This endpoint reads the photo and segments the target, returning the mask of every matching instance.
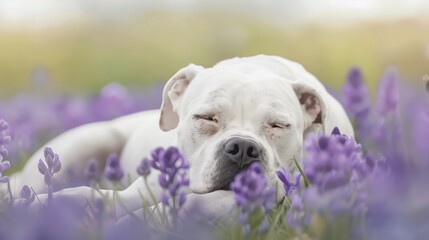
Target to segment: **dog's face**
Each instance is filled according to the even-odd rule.
[[[178,127],[178,145],[190,163],[190,177],[191,189],[197,193],[204,193],[222,189],[227,189],[237,173],[241,171],[254,162],[258,162],[264,167],[267,178],[272,182],[276,180],[275,171],[284,166],[291,171],[294,167],[293,158],[301,156],[304,131],[317,120],[320,111],[319,100],[312,94],[297,93],[297,87],[276,75],[263,71],[251,74],[222,68],[203,69],[191,64],[185,72],[176,74],[176,80],[171,86],[167,85],[164,94],[164,100],[160,125],[165,130]]]

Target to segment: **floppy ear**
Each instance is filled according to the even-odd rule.
[[[327,110],[326,105],[322,97],[318,91],[313,87],[307,84],[303,83],[293,83],[293,87],[302,109],[304,117],[304,130],[308,132],[308,130],[316,130],[322,128],[325,133],[325,122],[327,115]]]
[[[179,117],[177,113],[182,97],[190,83],[199,72],[205,68],[192,64],[189,65],[181,69],[172,77],[168,81],[164,87],[163,92],[163,98],[161,108],[161,113],[159,123],[160,128],[164,131],[168,131],[176,128],[179,122]]]

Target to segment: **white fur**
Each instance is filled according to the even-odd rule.
[[[213,191],[222,172],[216,167],[221,159],[216,155],[224,141],[233,136],[250,138],[262,146],[265,156],[262,163],[271,182],[275,181],[275,171],[282,165],[292,171],[294,167],[292,159],[295,157],[299,159],[302,154],[303,139],[308,132],[320,131],[330,133],[336,125],[342,133],[353,136],[353,129],[341,105],[326,90],[320,82],[300,65],[280,57],[260,55],[257,56],[225,60],[210,68],[193,65],[183,68],[167,82],[163,95],[163,104],[161,110],[148,111],[127,116],[111,121],[85,125],[66,132],[46,144],[59,154],[63,165],[61,173],[54,178],[56,182],[67,182],[66,172],[82,173],[88,160],[95,157],[102,162],[109,152],[121,152],[121,160],[124,168],[134,183],[117,193],[128,209],[121,209],[118,205],[119,213],[137,209],[141,206],[139,191],[145,196],[149,195],[141,179],[137,176],[135,169],[144,156],[150,156],[150,151],[159,146],[176,145],[183,152],[190,163],[191,198],[214,196],[219,192],[219,198],[229,198],[222,203],[230,203],[233,195],[218,191]],[[36,171],[38,159],[44,154],[42,148],[32,156],[22,172],[11,177],[12,186],[17,193],[24,184],[29,184],[38,192],[44,192],[43,177]],[[93,190],[87,187],[69,188],[58,192],[56,196],[70,196],[79,199],[93,195]],[[299,98],[309,93],[316,98],[317,106],[307,111],[304,105],[300,104]],[[157,186],[157,173],[152,173],[148,180],[157,197],[160,190]],[[214,113],[217,123],[195,118],[196,114]],[[291,125],[281,129],[271,127],[272,122]],[[321,123],[316,122],[316,114],[321,111]],[[112,190],[102,190],[105,195],[113,196]],[[200,195],[194,193],[205,193]]]

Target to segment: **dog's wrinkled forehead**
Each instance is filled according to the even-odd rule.
[[[183,107],[192,111],[192,108],[219,108],[223,111],[226,109],[241,110],[249,108],[254,108],[261,106],[280,111],[285,110],[290,110],[295,107],[294,112],[298,112],[299,103],[290,84],[277,76],[265,71],[253,72],[251,74],[220,68],[222,69],[208,69],[199,74],[190,85],[183,99]]]

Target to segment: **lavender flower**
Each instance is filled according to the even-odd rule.
[[[376,108],[377,112],[382,116],[388,113],[396,110],[398,104],[399,98],[399,85],[398,87],[399,78],[398,74],[394,68],[390,68],[385,71],[382,77],[378,89]]]
[[[402,169],[402,171],[394,172],[385,171],[384,174],[379,174],[371,179],[370,191],[371,200],[368,207],[365,223],[365,228],[373,239],[425,239],[429,232],[428,228],[429,224],[429,205],[426,200],[429,196],[429,192],[427,188],[427,183],[429,179],[427,174],[428,166],[419,166],[415,168]],[[401,159],[407,161],[410,159]]]
[[[3,161],[3,158],[7,156],[8,155],[8,151],[5,146],[11,142],[11,137],[5,132],[7,131],[9,127],[7,122],[2,119],[0,119],[0,183],[7,183],[10,199],[13,199],[13,197],[10,186],[9,181],[9,177],[7,176],[3,176],[3,172],[10,168],[10,162],[8,161]]]
[[[237,175],[231,185],[231,189],[234,193],[237,206],[240,208],[240,214],[239,219],[243,228],[243,232],[247,235],[250,233],[251,227],[249,223],[250,217],[262,208],[264,214],[268,214],[274,206],[275,202],[275,188],[270,188],[263,172],[262,166],[258,163],[253,163],[248,169]],[[262,231],[266,227],[262,224],[259,230]],[[265,215],[262,222],[263,223],[265,220]]]
[[[160,186],[165,190],[161,194],[161,200],[164,205],[175,208],[176,202],[174,201],[178,201],[178,207],[181,207],[184,203],[186,199],[185,196],[185,192],[180,192],[180,189],[189,186],[189,180],[187,177],[187,170],[189,169],[189,165],[183,156],[176,147],[170,147],[166,149],[158,148],[151,152],[152,157],[151,166],[155,169],[159,170],[160,172],[158,179]],[[170,198],[174,200],[172,207],[168,200]]]
[[[421,103],[417,106],[413,100],[413,102],[409,109],[412,113],[414,115],[411,120],[412,124],[411,123],[413,134],[413,146],[415,146],[415,151],[414,151],[417,155],[416,159],[419,156],[426,156],[429,160],[429,149],[427,146],[427,138],[429,135],[429,100],[425,101],[421,99],[415,99],[420,101]],[[426,164],[429,164],[429,161],[427,161]]]
[[[38,168],[39,172],[43,175],[44,175],[44,180],[46,185],[50,186],[52,185],[52,181],[53,175],[61,170],[61,162],[60,162],[58,154],[55,154],[50,147],[45,147],[44,151],[44,155],[45,161],[42,161],[42,159],[39,159]]]
[[[3,119],[0,119],[0,161],[2,161],[8,154],[8,152],[5,146],[5,145],[10,144],[11,140],[11,136],[6,133],[9,127],[8,123]]]
[[[0,183],[7,183],[9,181],[9,177],[5,176],[2,175],[2,173],[6,170],[10,168],[10,162],[8,161],[2,161],[4,162],[0,162]]]
[[[277,171],[276,173],[279,179],[282,181],[284,190],[285,192],[285,196],[288,197],[292,196],[293,193],[299,189],[300,185],[300,183],[301,175],[298,173],[295,174],[295,180],[293,184],[292,180],[292,176],[289,171],[288,171],[284,168],[282,168],[282,171]]]
[[[94,109],[98,118],[101,119],[110,119],[119,116],[123,114],[128,113],[132,110],[132,100],[128,91],[123,85],[116,83],[111,83],[103,87],[103,88],[100,92],[99,98],[94,103]]]
[[[38,168],[39,172],[43,175],[44,175],[44,181],[48,188],[48,201],[52,200],[53,196],[53,184],[52,180],[55,173],[59,172],[61,169],[61,162],[60,162],[58,154],[55,154],[50,147],[45,147],[44,151],[44,155],[45,161],[42,161],[42,159],[39,159]]]
[[[310,224],[311,220],[311,216],[309,213],[305,212],[302,200],[299,194],[295,192],[291,196],[291,201],[292,203],[286,214],[287,224],[295,229],[299,232],[301,232],[303,228],[304,227]]]
[[[111,181],[117,181],[121,180],[124,176],[124,172],[121,165],[119,156],[115,153],[111,153],[107,158],[107,160],[105,168],[105,177]]]
[[[385,71],[379,84],[376,104],[375,105],[375,110],[374,119],[372,119],[372,126],[368,127],[371,139],[378,149],[377,150],[390,159],[391,159],[388,164],[397,168],[401,169],[404,163],[392,160],[400,158],[408,151],[404,147],[404,140],[403,135],[407,133],[404,131],[401,116],[399,113],[399,77],[397,72],[392,68],[390,68]],[[418,99],[414,105],[420,103]],[[411,106],[409,110],[411,110],[415,107]]]
[[[361,175],[366,173],[367,169],[366,160],[363,158],[360,145],[355,142],[353,138],[337,134],[339,132],[337,128],[334,132],[336,134],[329,136],[324,136],[310,135],[305,142],[305,149],[307,154],[303,160],[305,168],[304,171],[309,180],[321,191],[325,191],[331,189],[347,184],[355,173],[362,177]]]
[[[87,166],[85,170],[85,177],[92,182],[98,182],[100,179],[100,167],[98,161],[95,159],[90,159]]]
[[[137,173],[141,176],[146,177],[151,173],[151,168],[150,170],[151,165],[150,161],[146,158],[144,158],[141,162],[137,169]]]
[[[250,166],[248,170],[244,171],[236,176],[234,180],[231,184],[231,189],[235,195],[236,202],[239,207],[248,209],[252,211],[256,207],[263,205],[268,207],[272,205],[266,201],[271,199],[272,189],[267,190],[268,186],[267,180],[264,175],[262,167],[257,163],[255,163]]]
[[[312,135],[307,138],[305,143],[305,147],[307,154],[304,158],[304,172],[313,184],[302,192],[302,199],[307,213],[311,214],[322,213],[332,219],[344,213],[348,213],[353,215],[360,215],[365,212],[367,200],[366,179],[370,174],[374,164],[370,157],[367,159],[363,157],[360,145],[355,142],[353,138],[341,134],[338,129],[334,129],[333,134],[329,136],[324,135],[320,136]],[[297,230],[301,229],[302,225],[297,225]],[[301,209],[298,202],[295,208]],[[302,215],[299,210],[300,216]]]
[[[28,185],[24,185],[22,189],[20,194],[21,196],[25,201],[24,205],[25,204],[27,206],[31,204],[35,199],[35,195],[32,191],[30,187]]]
[[[308,152],[304,160],[305,172],[313,182],[307,189],[298,189],[302,179],[283,170],[277,173],[283,184],[286,194],[291,199],[291,205],[286,214],[286,223],[311,238],[328,236],[332,239],[426,239],[429,234],[429,204],[424,200],[429,198],[427,187],[429,166],[429,149],[426,144],[429,133],[429,94],[421,90],[407,92],[408,101],[404,100],[403,87],[399,88],[394,75],[385,74],[380,85],[376,108],[371,112],[369,108],[369,97],[360,72],[355,68],[349,74],[347,86],[344,87],[346,109],[356,121],[360,141],[374,160],[364,158],[359,144],[355,143],[353,139],[342,135],[337,129],[332,132],[333,136],[310,136],[306,141],[305,147]],[[33,98],[18,97],[12,103],[0,104],[0,113],[13,122],[14,130],[11,134],[17,144],[6,146],[10,141],[9,132],[4,121],[0,121],[0,159],[7,155],[8,159],[18,156],[18,150],[32,151],[35,146],[39,145],[36,140],[51,137],[46,135],[94,120],[103,120],[118,115],[148,107],[148,105],[137,105],[134,98],[129,111],[126,102],[129,93],[115,87],[103,93],[99,98],[88,100],[73,98],[65,99],[67,108],[53,127],[50,120],[56,112],[48,101],[37,101]],[[99,230],[105,229],[116,231],[114,235],[106,234],[110,238],[141,238],[142,234],[147,238],[165,238],[184,237],[170,230],[168,236],[149,228],[143,223],[139,221],[121,231],[116,230],[109,224],[115,219],[101,200],[95,203],[94,216],[99,224],[87,227],[88,217],[88,209],[81,206],[71,207],[72,202],[62,201],[41,215],[19,214],[18,209],[8,208],[0,195],[0,239],[30,238],[51,239],[102,238],[106,235],[92,235]],[[168,170],[175,167],[166,167],[170,163],[163,158],[181,158],[174,154],[164,156],[165,148],[152,152],[152,157],[163,163],[156,166],[164,171],[163,176],[158,179],[165,190],[162,199],[165,204],[171,204],[170,186],[186,178],[185,168],[176,172]],[[237,186],[236,191],[240,193],[239,202],[247,209],[264,210],[264,204],[251,204],[258,196],[254,194],[245,194],[241,192],[262,189],[258,181],[243,180]],[[245,233],[252,230],[249,219],[253,215],[240,209],[240,217]],[[273,225],[274,237],[295,238],[288,232]],[[341,232],[353,231],[366,234],[354,238],[337,236],[339,227]],[[1,175],[10,165],[9,161],[0,161],[0,182],[7,181],[7,177]],[[29,188],[22,188],[21,195],[25,201],[33,201],[33,195]],[[179,202],[184,203],[184,194],[173,186],[172,191]],[[314,217],[315,223],[322,223],[315,228],[305,228],[314,214],[320,214],[319,218]],[[139,167],[138,173],[144,176],[150,172],[145,161]],[[266,216],[259,225],[259,229],[262,233],[270,225]],[[195,234],[190,223],[186,233],[195,239],[201,236]],[[45,176],[51,160],[38,167]],[[148,99],[141,100],[140,95],[138,101],[154,106],[158,104]],[[190,218],[198,213],[193,211],[185,217]],[[102,106],[114,106],[106,112]],[[52,183],[52,172],[47,179]],[[55,155],[49,154],[50,159],[55,159]],[[170,183],[170,176],[177,180]],[[407,151],[401,149],[401,144],[406,147]],[[395,134],[399,129],[404,134]],[[93,166],[88,166],[93,174]],[[91,232],[86,236],[86,228]]]
[[[370,102],[369,93],[368,89],[361,72],[359,68],[352,68],[349,72],[346,82],[343,88],[344,100],[344,105],[348,112],[351,116],[360,120],[364,119],[368,114],[370,110]]]
[[[369,180],[370,199],[365,220],[365,229],[371,239],[425,239],[429,232],[429,205],[425,199],[429,197],[429,192],[427,187],[429,166],[429,151],[427,141],[429,130],[429,95],[420,89],[419,90],[396,86],[388,88],[401,92],[400,98],[396,104],[394,98],[400,94],[395,93],[392,100],[382,99],[390,96],[383,96],[379,101],[383,101],[383,111],[390,117],[384,125],[385,133],[382,144],[370,147],[372,151],[377,150],[382,154],[383,162],[377,161]],[[397,131],[402,131],[403,134],[393,134]],[[405,146],[406,150],[400,147]]]

